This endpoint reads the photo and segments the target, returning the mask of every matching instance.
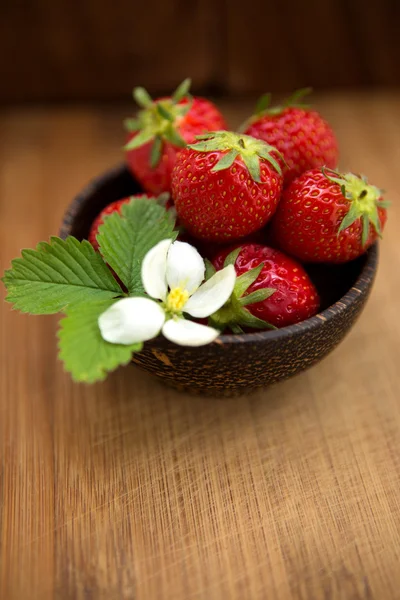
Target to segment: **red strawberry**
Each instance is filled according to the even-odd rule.
[[[96,251],[99,247],[97,238],[99,227],[103,224],[105,217],[115,212],[121,213],[122,206],[134,198],[141,198],[145,197],[149,198],[153,198],[151,194],[138,194],[122,199],[116,201],[106,206],[96,218],[92,224],[88,239]],[[160,205],[164,206],[167,210],[176,212],[171,198],[169,194],[165,193],[154,198]],[[178,237],[178,240],[185,241],[185,232],[182,230]],[[177,219],[175,226],[178,230],[181,227]]]
[[[218,271],[228,264],[234,264],[237,276],[237,280],[232,298],[229,302],[213,316],[213,321],[216,326],[228,326],[233,332],[240,332],[241,326],[259,328],[265,322],[279,328],[305,320],[317,313],[319,306],[319,296],[312,282],[302,266],[296,261],[277,250],[262,245],[249,243],[237,246],[233,251],[225,250],[216,255],[213,261],[214,266]],[[252,326],[252,319],[256,320]],[[243,311],[248,314],[243,315]]]
[[[130,201],[130,197],[118,200],[106,206],[96,218],[93,222],[89,234],[88,239],[90,243],[91,243],[95,250],[98,250],[99,246],[96,238],[98,233],[99,228],[103,223],[105,217],[115,212],[120,213],[123,205]]]
[[[390,203],[382,200],[382,191],[376,187],[368,184],[366,178],[349,173],[342,175],[332,171],[318,168],[305,173],[291,183],[285,191],[272,224],[273,238],[280,248],[303,261],[314,262],[341,263],[357,258],[380,236],[386,221],[386,209]]]
[[[335,168],[338,161],[338,145],[334,134],[328,123],[316,112],[299,102],[305,94],[309,93],[309,88],[297,92],[280,106],[269,108],[271,96],[267,94],[260,99],[256,108],[256,114],[248,120],[245,126],[245,133],[275,146],[282,154],[287,164],[283,168],[285,186],[296,177],[308,170],[317,167],[326,166],[330,168]]]
[[[141,197],[153,198],[150,194],[138,194],[112,202],[103,209],[93,222],[91,228],[88,239],[96,251],[98,248],[97,236],[99,227],[103,224],[105,217],[115,212],[121,213],[122,206],[127,203],[133,198],[143,198]],[[172,208],[173,204],[169,194],[162,194],[157,198],[157,202],[165,206],[168,210]]]
[[[180,85],[172,96],[153,101],[143,88],[135,88],[134,97],[141,108],[136,119],[127,119],[124,124],[129,132],[128,142],[126,146],[128,165],[133,175],[139,182],[145,191],[156,194],[170,190],[171,173],[175,163],[177,154],[188,143],[194,142],[196,136],[207,131],[213,131],[227,128],[223,117],[215,105],[203,98],[191,98],[188,93],[191,81],[187,79]]]
[[[172,177],[172,193],[178,217],[187,230],[194,236],[207,241],[225,242],[239,239],[263,227],[275,212],[282,189],[281,169],[272,154],[276,149],[251,137],[230,132],[221,131],[198,136],[199,142],[181,151],[177,158]]]
[[[228,241],[225,245],[217,242],[211,242],[188,236],[187,242],[195,246],[202,256],[203,257],[212,260],[217,253],[222,252],[224,248],[227,250],[232,248],[232,241]],[[245,237],[240,240],[241,245],[249,243],[256,244],[266,244],[267,234],[267,227],[259,230]]]

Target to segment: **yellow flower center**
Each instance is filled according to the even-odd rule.
[[[180,287],[176,287],[169,292],[166,302],[166,307],[168,311],[173,312],[180,312],[183,308],[189,298],[189,294],[187,290],[183,289]]]

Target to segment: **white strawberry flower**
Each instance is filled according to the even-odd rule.
[[[144,288],[150,298],[136,297],[128,297],[117,301],[99,317],[99,325],[102,337],[108,342],[128,345],[152,339],[161,332],[169,340],[182,346],[200,346],[214,341],[220,332],[211,327],[184,319],[183,312],[195,318],[206,318],[221,308],[231,296],[236,280],[235,266],[230,265],[217,272],[207,281],[203,283],[205,272],[204,260],[195,248],[187,243],[167,239],[160,242],[147,253],[142,264],[141,275]]]

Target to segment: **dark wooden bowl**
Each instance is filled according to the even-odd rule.
[[[307,269],[321,295],[322,308],[319,314],[301,323],[278,330],[237,335],[222,335],[212,344],[197,348],[188,348],[177,346],[161,337],[146,343],[142,352],[134,356],[133,363],[178,389],[211,395],[230,395],[241,394],[288,378],[308,368],[318,362],[337,346],[351,328],[363,309],[371,290],[378,265],[378,246],[374,245],[365,255],[356,260],[341,266],[311,265]],[[91,223],[101,210],[111,202],[141,191],[139,185],[135,182],[125,166],[119,166],[94,180],[77,196],[68,209],[64,217],[60,234],[64,238],[70,234],[82,240],[88,236]]]

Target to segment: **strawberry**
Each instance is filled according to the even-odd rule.
[[[143,88],[135,88],[133,95],[141,109],[137,114],[137,118],[125,120],[125,126],[128,131],[128,142],[125,148],[127,152],[126,156],[129,168],[133,175],[139,182],[145,191],[155,194],[170,191],[171,174],[178,152],[189,143],[193,142],[196,136],[207,131],[226,129],[226,124],[224,118],[214,104],[205,99],[189,96],[190,79],[186,79],[177,89],[171,97],[161,98],[154,101]]]
[[[302,266],[297,262],[278,250],[259,244],[248,243],[237,246],[232,250],[223,250],[214,257],[213,265],[218,271],[228,264],[233,264],[238,278],[230,301],[213,316],[213,325],[222,328],[228,327],[234,332],[239,334],[242,330],[242,325],[246,328],[264,329],[268,327],[279,328],[296,323],[311,317],[318,312],[319,304],[319,296],[312,282]]]
[[[96,250],[98,250],[99,244],[98,246],[97,238],[99,227],[103,224],[105,217],[115,212],[121,213],[122,206],[127,203],[133,198],[141,198],[144,196],[149,198],[153,197],[148,194],[138,194],[115,201],[106,206],[96,218],[93,222],[90,231],[88,238],[89,241]],[[162,194],[157,198],[157,202],[164,206],[169,210],[173,208],[173,204],[169,194]]]
[[[215,255],[224,249],[228,249],[232,247],[232,241],[227,242],[226,244],[222,244],[219,242],[212,242],[198,239],[188,235],[188,242],[192,245],[194,245],[203,257],[212,260]],[[247,243],[258,244],[266,244],[267,234],[267,227],[259,230],[241,239],[240,242],[242,245]]]
[[[220,131],[198,136],[199,141],[183,150],[178,154],[172,177],[172,194],[178,216],[183,225],[193,236],[208,241],[225,242],[239,239],[263,227],[275,212],[282,189],[282,179],[280,166],[272,154],[277,150],[263,142],[247,136],[225,131]]]
[[[89,242],[90,242],[96,251],[99,247],[97,240],[97,236],[99,228],[103,223],[105,217],[115,212],[121,213],[122,206],[128,202],[132,198],[128,197],[128,198],[121,199],[113,202],[105,207],[92,223],[90,231],[88,237]]]
[[[386,212],[389,202],[382,200],[382,190],[368,184],[365,177],[360,177],[352,173],[341,174],[318,167],[305,173],[293,181],[285,191],[272,224],[272,233],[274,241],[281,249],[303,261],[312,262],[343,263],[356,258],[366,251],[382,232],[387,218]]]
[[[338,145],[334,134],[330,126],[319,114],[300,102],[304,95],[310,92],[309,88],[297,91],[279,107],[269,107],[271,95],[267,94],[260,99],[257,105],[255,114],[248,120],[243,128],[245,133],[275,146],[282,154],[286,163],[283,168],[284,178],[284,186],[307,170],[325,165],[330,168],[336,168],[338,160]]]

